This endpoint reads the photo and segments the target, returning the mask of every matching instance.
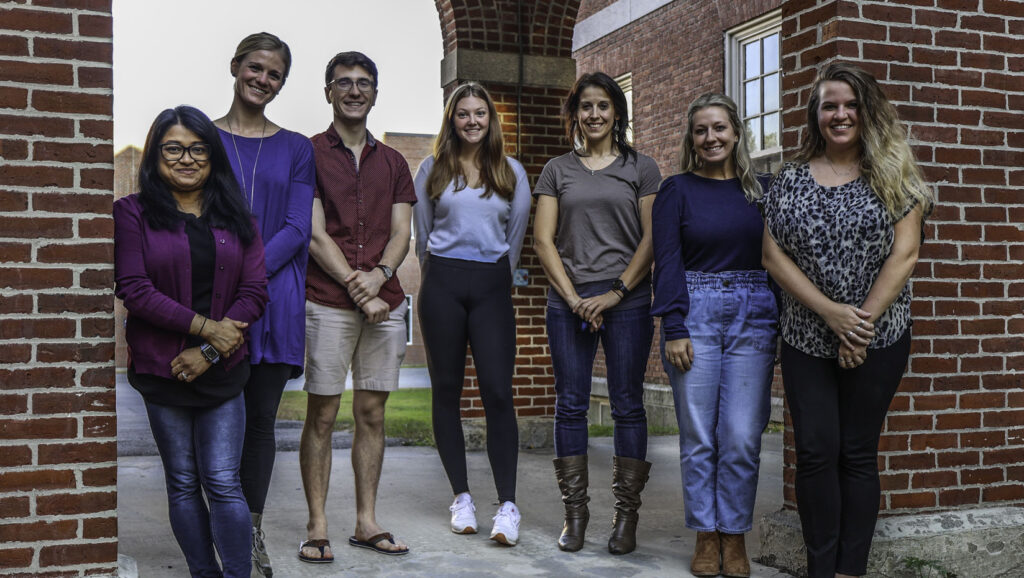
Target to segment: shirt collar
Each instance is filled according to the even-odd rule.
[[[325,132],[328,142],[332,148],[343,144],[340,136],[337,132],[332,122]],[[376,148],[377,141],[369,130],[366,130],[366,144],[372,148]]]

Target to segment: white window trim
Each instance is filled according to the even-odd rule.
[[[776,31],[780,32],[780,52],[781,50],[781,31],[782,13],[781,9],[776,9],[761,16],[724,31],[724,61],[726,93],[735,101],[740,109],[741,118],[743,107],[742,76],[743,72],[736,64],[741,61],[743,56],[742,49],[743,44],[752,39],[767,36]],[[782,153],[781,138],[783,127],[781,122],[782,114],[780,109],[780,145],[771,148],[751,152],[751,157],[755,159],[771,155],[778,155]],[[780,62],[780,89],[782,67]]]
[[[633,142],[634,130],[633,99],[632,93],[633,89],[632,73],[629,72],[614,78],[615,81],[627,96],[627,102],[629,117],[629,122],[627,128],[627,135],[630,141]]]

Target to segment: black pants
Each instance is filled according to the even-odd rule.
[[[246,427],[240,472],[243,493],[248,503],[250,512],[262,514],[270,484],[276,453],[275,423],[278,409],[284,387],[294,368],[289,364],[260,363],[251,366],[250,378],[244,390],[246,417]]]
[[[514,312],[511,297],[511,270],[506,256],[494,264],[431,256],[425,264],[419,302],[419,317],[427,355],[432,387],[433,431],[439,454],[455,495],[469,491],[460,405],[464,379],[467,342],[471,349],[486,419],[487,452],[500,502],[515,501],[518,448],[518,429],[513,401],[512,386],[516,345]]]
[[[785,392],[792,420],[796,446],[797,466],[795,489],[807,553],[809,578],[833,577],[836,572],[864,576],[878,511],[880,492],[877,458],[880,433],[890,404],[898,387],[909,357],[911,337],[909,330],[888,348],[869,349],[866,361],[856,369],[840,369],[836,358],[827,359],[809,356],[784,343],[781,356]]]

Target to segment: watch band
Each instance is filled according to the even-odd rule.
[[[221,358],[220,354],[210,343],[205,343],[200,346],[200,350],[203,356],[209,363],[214,364],[218,363]]]
[[[383,272],[386,281],[390,280],[394,273],[392,269],[388,266],[384,264],[378,264],[375,268],[379,269]]]
[[[616,278],[612,284],[612,290],[621,292],[623,298],[628,294],[630,290],[620,278]]]

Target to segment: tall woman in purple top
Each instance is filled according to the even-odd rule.
[[[274,432],[277,409],[286,381],[303,373],[305,335],[304,293],[307,258],[311,232],[314,168],[311,143],[303,135],[281,128],[266,117],[265,108],[283,88],[292,60],[288,46],[275,36],[265,32],[250,35],[241,41],[229,66],[234,79],[234,98],[227,114],[215,122],[247,205],[257,220],[265,246],[268,289],[271,299],[264,316],[250,328],[252,372],[245,390],[246,414],[246,432],[241,471],[243,489],[250,509],[253,526],[253,562],[258,571],[266,577],[273,573],[264,543],[261,522],[275,458],[276,444]]]
[[[755,202],[766,185],[755,176],[747,150],[746,137],[734,102],[723,94],[708,93],[697,98],[687,110],[687,126],[682,147],[682,173],[664,180],[654,205],[653,242],[655,259],[653,315],[662,317],[662,359],[673,389],[680,438],[680,451],[686,526],[698,532],[690,571],[697,576],[749,576],[750,570],[743,537],[751,528],[758,477],[761,434],[768,422],[777,330],[777,306],[761,262],[762,220]]]
[[[267,301],[263,245],[247,211],[214,124],[198,109],[182,106],[164,111],[155,119],[146,142],[139,174],[140,192],[117,201],[114,206],[116,292],[128,311],[126,335],[130,359],[127,379],[144,397],[150,423],[164,466],[171,526],[193,576],[249,577],[250,567],[250,521],[239,478],[245,416],[242,391],[250,374],[245,329],[260,317]]]

